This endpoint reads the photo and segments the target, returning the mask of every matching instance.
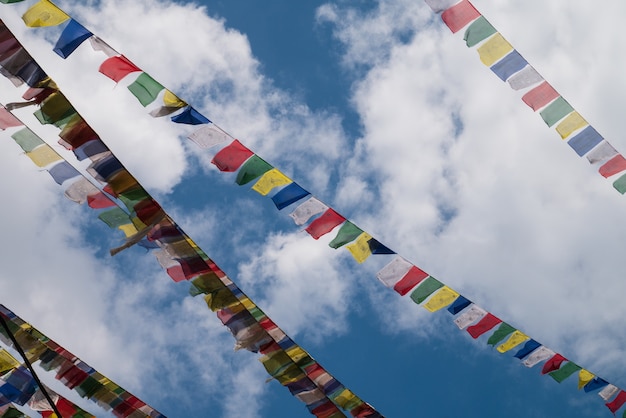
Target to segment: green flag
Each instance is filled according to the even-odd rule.
[[[329,244],[330,247],[336,249],[354,240],[364,232],[350,221],[346,221],[341,227],[336,236]]]

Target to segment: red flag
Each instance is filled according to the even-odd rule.
[[[305,229],[314,239],[318,239],[322,236],[326,234],[346,220],[343,216],[340,215],[331,208],[328,208],[320,217],[316,219]]]
[[[620,153],[609,160],[603,165],[599,168],[599,173],[606,178],[626,170],[626,160]]]
[[[403,296],[405,295],[414,287],[427,277],[430,275],[416,266],[412,266],[409,270],[394,286],[394,290]]]
[[[211,163],[215,164],[220,171],[231,172],[238,170],[243,163],[254,154],[254,153],[242,144],[236,139],[233,142],[218,152],[211,161]]]
[[[92,195],[87,196],[88,206],[94,209],[101,209],[116,206],[116,203],[103,193],[99,191],[99,193]]]
[[[442,13],[441,17],[444,22],[454,34],[472,21],[478,18],[480,14],[469,1],[464,0],[446,10]]]
[[[615,414],[616,411],[625,403],[626,403],[626,392],[622,389],[619,394],[617,396],[612,402],[608,403],[606,403],[606,406]]]
[[[535,111],[536,111],[549,103],[558,97],[559,97],[559,93],[549,84],[545,81],[539,85],[531,90],[522,97],[522,100],[530,107]]]
[[[109,58],[102,63],[99,69],[100,72],[106,76],[117,82],[121,80],[129,74],[133,72],[138,72],[142,70],[132,63],[132,62],[122,55]]]
[[[498,318],[491,313],[487,313],[478,323],[467,328],[467,332],[475,339],[482,335],[503,321]]]
[[[567,360],[567,359],[560,354],[557,353],[545,363],[542,370],[542,374],[546,374],[555,370],[559,369],[559,368],[563,362]]]

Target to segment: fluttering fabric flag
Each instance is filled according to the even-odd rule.
[[[514,348],[529,339],[527,335],[518,330],[515,330],[504,343],[503,343],[496,348],[499,353],[504,353]]]
[[[617,179],[613,184],[614,188],[619,192],[622,194],[626,194],[626,175],[624,175]]]
[[[142,72],[133,83],[128,86],[129,91],[133,94],[144,107],[156,100],[157,97],[160,92],[166,88],[152,78],[149,74]]]
[[[487,344],[492,346],[496,346],[499,343],[505,338],[514,332],[515,328],[503,321],[498,328],[488,339]]]
[[[487,314],[487,311],[475,304],[473,304],[465,309],[458,317],[454,319],[454,323],[456,324],[459,329],[464,329],[473,323],[479,320]]]
[[[38,137],[33,131],[28,128],[25,128],[18,131],[11,135],[11,136],[20,147],[26,152],[31,152],[36,148],[46,143]]]
[[[574,110],[572,106],[561,96],[553,101],[547,106],[542,110],[539,113],[542,118],[547,125],[551,127],[570,113]]]
[[[526,367],[532,367],[541,362],[547,360],[555,355],[555,352],[545,346],[541,346],[535,350],[526,357],[522,362]]]
[[[258,178],[275,167],[268,163],[259,156],[254,154],[242,164],[238,172],[235,180],[236,184],[240,185],[244,185]]]
[[[292,182],[279,191],[273,196],[271,198],[277,209],[281,210],[290,205],[310,195],[310,193],[294,182]]]
[[[244,162],[252,156],[254,153],[242,144],[236,139],[233,142],[218,152],[211,161],[220,171],[229,172],[234,172],[238,170]]]
[[[519,72],[515,74],[507,80],[510,86],[514,90],[522,90],[530,87],[542,81],[543,78],[530,64],[523,69]]]
[[[504,38],[500,33],[497,33],[491,37],[477,49],[480,59],[486,66],[490,67],[514,49]]]
[[[575,111],[571,113],[557,125],[556,130],[558,132],[562,139],[566,139],[568,137],[574,132],[588,125],[588,122],[577,112]]]
[[[207,118],[201,114],[191,106],[187,106],[181,113],[176,115],[171,118],[172,121],[176,123],[192,125],[208,124],[212,122]]]
[[[80,44],[93,35],[93,34],[74,19],[70,19],[67,25],[64,29],[60,37],[56,43],[53,51],[63,58],[67,58]]]
[[[415,303],[420,304],[430,296],[436,291],[444,286],[441,282],[431,276],[430,276],[420,283],[411,294],[410,297]]]
[[[619,154],[617,150],[608,142],[605,140],[603,140],[592,150],[585,156],[591,165],[601,165],[609,160]]]
[[[587,370],[583,369],[582,368],[579,372],[578,383],[578,387],[579,391],[581,389],[591,382],[595,377],[595,375]]]
[[[397,256],[389,263],[380,270],[377,274],[377,279],[387,287],[392,288],[406,275],[413,266],[414,265],[400,256]],[[428,275],[425,272],[426,276],[424,278]]]
[[[475,339],[479,337],[487,332],[503,321],[494,315],[488,312],[485,316],[480,319],[477,323],[473,325],[468,327],[466,331]]]
[[[330,247],[336,249],[353,241],[360,235],[365,232],[349,221],[345,221],[337,233],[337,235],[329,244]]]
[[[409,292],[416,286],[420,284],[420,283],[430,275],[418,267],[412,265],[406,273],[401,278],[398,282],[394,284],[393,289],[402,296],[406,295]]]
[[[395,254],[397,253],[384,245],[377,240],[373,238],[372,238],[368,240],[368,243],[369,249],[372,254],[381,255],[390,255]]]
[[[28,27],[40,27],[55,26],[64,22],[70,18],[68,15],[48,0],[41,0],[29,8],[22,17],[23,20]]]
[[[4,349],[0,349],[0,376],[11,370],[20,366],[20,363],[9,353]]]
[[[606,404],[610,411],[614,413],[623,406],[626,402],[626,392],[622,390],[621,389],[619,393],[614,400]]]
[[[345,221],[346,219],[331,208],[328,208],[321,216],[309,224],[305,230],[308,233],[315,239],[317,239],[333,230],[336,227]]]
[[[447,286],[444,286],[439,290],[424,304],[422,306],[426,309],[431,312],[435,312],[448,306],[452,303],[459,297],[459,293],[455,291]]]
[[[588,393],[605,387],[610,384],[605,380],[601,378],[597,377],[584,386],[584,390],[587,394]]]
[[[253,190],[264,196],[269,194],[274,188],[286,185],[292,183],[292,180],[285,175],[277,169],[273,168],[262,175],[260,179],[252,186],[252,190]]]
[[[580,366],[570,361],[561,367],[557,370],[550,372],[549,374],[556,382],[560,383],[564,380],[582,369]]]
[[[324,212],[328,209],[328,206],[323,203],[316,198],[312,197],[301,204],[289,215],[294,221],[295,225],[303,225],[309,221],[312,217]]]
[[[502,81],[506,81],[513,75],[521,70],[528,64],[526,60],[515,50],[513,50],[502,59],[496,63],[492,66],[490,68]]]
[[[544,81],[542,83],[532,89],[528,92],[522,96],[522,101],[535,111],[537,111],[545,106],[554,100],[559,97],[559,94],[548,82]]]
[[[26,152],[26,156],[27,156],[39,167],[45,167],[49,165],[62,159],[50,146],[46,145],[42,145],[29,152]]]
[[[122,55],[118,55],[109,58],[102,63],[99,68],[99,72],[100,72],[117,83],[129,74],[135,72],[139,72],[142,70],[129,60],[129,59]]]
[[[79,171],[66,161],[62,161],[61,163],[55,165],[47,170],[51,176],[57,184],[62,185],[66,181],[81,175]]]
[[[474,20],[478,18],[480,14],[469,1],[463,0],[462,1],[447,9],[442,13],[441,17],[443,21],[450,29],[454,34]]]
[[[8,128],[17,127],[23,125],[20,121],[4,107],[0,107],[0,130],[4,130]]]
[[[579,156],[583,156],[601,142],[603,138],[592,126],[588,126],[573,137],[568,141],[568,145],[570,145]]]
[[[213,124],[205,124],[188,136],[188,138],[198,145],[199,147],[207,149],[219,144],[232,140],[233,139],[224,132]]]
[[[560,354],[556,353],[556,354],[546,361],[542,370],[542,374],[546,374],[555,370],[559,369],[559,368],[563,362],[568,360],[565,357]]]
[[[466,31],[464,35],[464,39],[468,47],[472,47],[474,46],[496,33],[496,29],[488,22],[484,16],[479,16],[475,21],[470,24]]]
[[[607,384],[598,394],[599,396],[606,401],[607,401],[612,398],[615,394],[619,392],[619,388],[612,384]]]
[[[461,295],[459,295],[459,297],[453,302],[451,306],[449,306],[447,310],[453,315],[457,315],[458,313],[462,311],[469,306],[472,302],[468,299]]]
[[[100,51],[110,58],[120,55],[122,55],[118,52],[101,39],[95,35],[89,38],[91,46],[94,51]]]
[[[64,193],[67,198],[79,204],[82,204],[88,201],[89,196],[96,194],[100,192],[98,188],[93,185],[93,184],[84,177],[73,183],[66,189]]]
[[[626,160],[620,153],[609,160],[604,164],[600,167],[599,172],[603,177],[607,178],[626,170]]]
[[[357,237],[355,241],[349,244],[345,247],[351,254],[355,260],[359,263],[363,263],[372,253],[370,242],[374,239],[367,232],[363,232]]]

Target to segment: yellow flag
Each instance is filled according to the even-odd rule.
[[[591,381],[595,378],[595,375],[588,371],[584,369],[581,369],[579,373],[579,380],[578,387],[579,391],[581,389]]]
[[[25,14],[21,16],[27,27],[40,27],[55,26],[64,22],[70,18],[68,15],[48,0],[40,0],[40,1],[27,10]]]
[[[3,375],[9,371],[20,366],[20,363],[8,352],[3,348],[0,352],[0,375]]]
[[[163,102],[166,107],[172,107],[179,108],[183,107],[187,105],[187,103],[182,100],[175,95],[175,94],[168,90],[165,90],[165,92],[163,98]]]
[[[291,347],[286,350],[285,351],[290,358],[295,362],[297,362],[304,358],[308,356],[308,355],[301,347],[296,345],[296,346]]]
[[[273,168],[262,175],[260,179],[255,183],[252,189],[256,191],[262,195],[267,195],[273,188],[284,185],[292,183],[292,180],[290,179],[277,169]]]
[[[520,344],[529,339],[529,337],[517,329],[504,343],[497,347],[497,349],[500,353],[504,353],[510,350]]]
[[[355,394],[348,389],[344,389],[344,390],[332,400],[343,409],[351,409],[347,407],[349,404],[354,403],[360,400]]]
[[[514,49],[504,38],[500,33],[497,33],[477,49],[481,61],[487,66],[491,66],[500,59]]]
[[[122,225],[118,227],[124,233],[127,238],[132,236],[136,234],[138,231],[134,224],[130,223],[131,224]]]
[[[59,161],[62,159],[50,146],[46,145],[42,145],[29,152],[25,154],[38,166],[40,167],[44,167],[54,162]]]
[[[557,132],[559,133],[562,139],[565,139],[575,131],[588,125],[588,123],[578,112],[574,111],[569,115],[560,123],[556,127]]]
[[[358,263],[362,263],[371,255],[371,251],[369,247],[368,241],[372,238],[367,232],[363,232],[362,234],[358,236],[354,242],[344,247],[349,250],[352,255]]]
[[[459,293],[455,291],[447,286],[444,286],[431,297],[427,303],[422,306],[431,312],[434,312],[443,308],[451,304],[455,300],[459,297]]]
[[[241,304],[248,310],[250,310],[256,307],[256,306],[249,298],[245,297],[244,298],[240,300]]]

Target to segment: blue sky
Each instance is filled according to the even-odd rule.
[[[520,101],[520,95],[496,78],[462,42],[462,32],[454,36],[422,1],[306,2],[207,1],[203,3],[113,0],[105,3],[67,1],[58,3],[91,30],[311,192],[408,259],[496,315],[579,364],[624,388],[623,282],[620,271],[625,228],[622,221],[623,198]],[[345,385],[388,417],[501,417],[610,416],[599,397],[577,391],[575,376],[560,384],[487,346],[484,336],[475,341],[455,327],[448,312],[430,313],[382,286],[374,277],[387,259],[371,259],[358,266],[345,250],[328,249],[329,236],[315,242],[267,199],[234,184],[234,177],[218,172],[209,162],[213,152],[197,150],[180,127],[150,118],[126,91],[96,72],[102,57],[85,44],[64,62],[51,52],[55,29],[27,30],[18,18],[27,5],[1,5],[0,15],[117,155],[180,225],[283,329]],[[187,297],[187,284],[174,284],[145,250],[135,247],[111,259],[108,252],[121,238],[99,223],[90,209],[71,205],[45,173],[40,173],[7,136],[2,149],[3,196],[11,196],[4,209],[6,246],[0,285],[2,303],[108,376],[169,416],[270,417],[308,416],[305,407],[275,382],[270,382],[254,354],[232,351],[234,340],[201,300]],[[623,149],[619,111],[626,104],[615,86],[626,63],[616,54],[626,42],[615,30],[626,7],[617,1],[607,1],[601,13],[592,5],[527,0],[523,5],[477,1],[473,3],[573,106],[618,149]],[[2,103],[22,93],[2,79]],[[99,407],[74,397],[85,408],[100,417]],[[41,135],[52,144],[56,133],[43,127]],[[53,376],[40,373],[54,386]]]

